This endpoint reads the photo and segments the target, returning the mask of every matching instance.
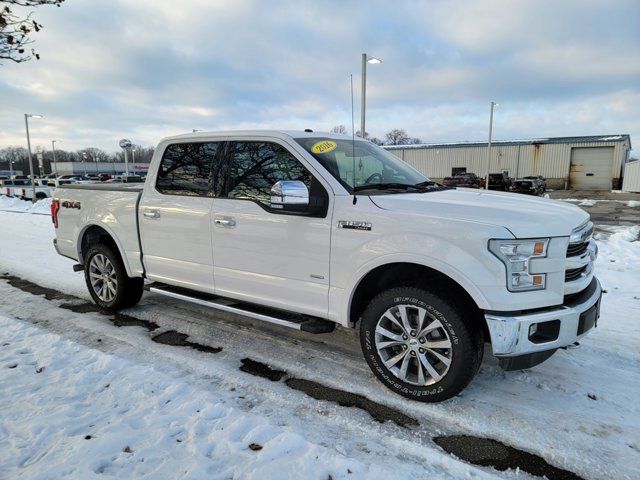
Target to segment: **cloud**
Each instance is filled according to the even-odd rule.
[[[355,108],[359,110],[360,56],[363,50],[384,59],[381,65],[370,66],[367,87],[367,131],[379,137],[392,128],[402,128],[426,141],[478,140],[486,137],[489,100],[500,100],[495,136],[500,139],[629,132],[634,140],[640,133],[640,6],[634,1],[607,2],[601,1],[522,1],[338,2],[283,2],[182,0],[93,0],[89,2],[67,2],[60,8],[39,8],[36,16],[46,27],[36,38],[42,61],[0,66],[0,146],[24,143],[23,112],[45,113],[46,118],[32,122],[33,144],[48,145],[51,138],[63,139],[65,149],[95,145],[113,152],[120,137],[129,137],[137,143],[152,144],[164,136],[199,129],[271,128],[327,130],[337,124],[351,125],[349,74],[354,74]]]

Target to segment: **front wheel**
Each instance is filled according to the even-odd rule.
[[[96,304],[105,311],[114,312],[120,309],[130,307],[138,303],[142,295],[144,280],[139,277],[134,278],[128,277],[123,263],[118,253],[113,251],[108,245],[98,244],[90,248],[85,260],[84,270],[86,283],[90,294]]]
[[[365,358],[376,377],[392,390],[408,398],[425,402],[438,402],[453,397],[465,388],[476,374],[482,358],[483,342],[481,330],[466,323],[458,309],[442,297],[428,291],[411,287],[401,287],[384,291],[373,299],[363,314],[360,329],[360,339]]]

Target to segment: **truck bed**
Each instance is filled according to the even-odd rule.
[[[141,192],[143,189],[144,183],[119,184],[117,183],[96,183],[94,184],[74,184],[62,185],[56,188],[62,189],[81,190],[115,191],[121,191],[128,192],[132,191]]]
[[[63,185],[55,189],[53,196],[54,200],[59,202],[58,225],[55,244],[59,253],[83,263],[82,253],[82,240],[90,228],[94,232],[102,230],[114,239],[122,258],[129,276],[138,276],[142,274],[141,249],[138,227],[138,205],[144,183],[128,184],[116,184],[81,184]]]

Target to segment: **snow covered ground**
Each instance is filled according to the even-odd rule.
[[[467,464],[443,452],[430,439],[437,434],[465,434],[492,438],[539,455],[552,464],[586,478],[640,479],[640,227],[598,227],[600,253],[596,270],[605,290],[599,327],[582,341],[581,349],[557,352],[550,360],[528,371],[504,373],[487,353],[479,375],[463,394],[445,403],[430,405],[413,402],[389,393],[373,377],[361,357],[354,332],[338,329],[332,334],[317,336],[285,330],[148,295],[127,314],[158,323],[153,335],[173,329],[189,335],[189,341],[224,349],[216,354],[154,343],[144,327],[116,327],[108,316],[93,312],[79,313],[60,306],[69,300],[47,300],[0,282],[0,478],[94,478],[102,474],[122,478],[318,478],[532,478],[519,470],[503,472]],[[48,216],[0,211],[0,271],[88,300],[81,274],[72,273],[73,261],[56,255],[52,247],[53,229]],[[247,356],[296,376],[355,393],[404,413],[421,424],[405,429],[390,422],[378,423],[365,411],[314,399],[285,385],[240,372],[238,365]]]
[[[630,208],[640,207],[640,201],[636,200],[622,200],[600,199],[589,199],[567,198],[559,198],[556,200],[563,201],[572,203],[576,203],[580,206],[586,206],[588,207],[596,205],[598,203],[606,203],[613,202],[623,204]]]
[[[29,201],[25,201],[15,197],[9,197],[2,195],[0,198],[0,211],[8,211],[26,213],[30,213],[50,215],[51,198],[44,199],[33,203]]]

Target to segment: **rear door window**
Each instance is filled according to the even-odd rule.
[[[160,163],[156,183],[156,188],[160,193],[176,195],[197,196],[212,196],[212,168],[214,160],[222,151],[222,142],[192,142],[190,143],[178,143],[167,146]]]

